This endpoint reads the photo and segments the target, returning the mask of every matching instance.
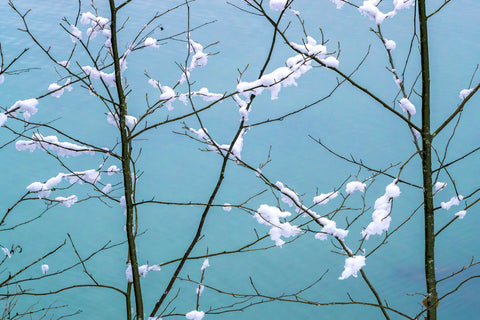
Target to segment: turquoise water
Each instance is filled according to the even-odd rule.
[[[414,150],[408,130],[399,120],[350,86],[344,84],[330,99],[286,120],[252,128],[245,137],[242,159],[255,166],[265,161],[271,145],[271,161],[262,171],[272,181],[282,181],[301,195],[305,204],[310,206],[313,196],[331,191],[357,172],[357,167],[338,160],[311,140],[308,135],[318,138],[341,154],[352,155],[373,167],[383,168],[407,159]],[[250,275],[262,294],[275,296],[299,290],[330,270],[321,282],[305,293],[305,297],[320,302],[347,301],[347,292],[356,300],[374,302],[360,278],[337,280],[343,270],[344,258],[328,251],[336,249],[328,242],[320,242],[308,234],[291,244],[269,250],[211,258],[205,284],[227,291],[253,293],[249,280]],[[209,57],[208,65],[193,72],[195,91],[206,86],[212,92],[232,92],[236,86],[237,70],[249,65],[243,80],[254,81],[267,54],[272,30],[261,18],[243,13],[222,1],[197,1],[191,5],[191,26],[217,21],[192,33],[192,38],[204,45],[221,41],[208,51],[220,53]],[[142,150],[137,166],[143,173],[138,183],[137,199],[152,199],[175,202],[206,202],[217,179],[221,161],[217,154],[199,151],[205,146],[171,131],[184,132],[180,122],[164,126],[142,137],[135,145],[135,152]],[[1,266],[10,273],[62,243],[69,232],[82,258],[109,242],[125,241],[123,208],[113,201],[105,203],[92,199],[67,208],[56,206],[34,223],[0,233],[0,245],[18,244],[24,249]],[[432,18],[430,27],[433,97],[433,127],[437,126],[459,102],[458,91],[467,87],[480,55],[475,17],[480,11],[478,2],[464,0],[449,4],[442,13]],[[380,42],[369,29],[373,24],[354,9],[346,7],[339,11],[329,0],[315,2],[298,1],[295,8],[301,11],[310,35],[320,40],[319,26],[329,40],[328,51],[337,50],[337,41],[341,44],[340,68],[348,72],[356,66],[372,44],[369,56],[354,78],[387,101],[394,101],[397,89],[384,65],[388,62]],[[368,258],[364,269],[377,289],[390,305],[410,314],[420,312],[422,296],[406,294],[424,293],[422,219],[420,212],[379,251]],[[200,206],[139,206],[139,229],[146,232],[138,239],[139,263],[163,263],[179,257],[190,242],[202,211]],[[20,21],[4,1],[0,5],[0,40],[7,61],[26,46],[30,51],[15,68],[39,68],[16,76],[8,76],[0,87],[2,94],[0,105],[6,109],[15,102],[45,93],[49,84],[59,79],[54,67],[25,34],[19,33]],[[31,118],[40,123],[56,119],[55,126],[87,141],[110,148],[118,139],[115,129],[105,121],[107,110],[78,85],[59,99],[48,97],[40,100],[38,113]],[[126,76],[132,92],[128,99],[130,115],[138,116],[145,108],[145,93],[152,102],[158,95],[147,82],[144,72],[165,85],[173,84],[181,73],[175,62],[183,63],[186,54],[185,43],[167,40],[160,48],[136,51],[129,58]],[[4,168],[0,173],[2,184],[2,213],[21,196],[30,183],[45,180],[67,170],[43,152],[19,152],[10,144],[1,150]],[[282,88],[278,100],[271,100],[268,91],[255,100],[249,122],[254,123],[292,111],[329,93],[335,85],[335,73],[316,67],[298,80],[298,87]],[[379,311],[365,306],[316,306],[273,302],[248,308],[241,312],[207,315],[206,319],[381,319]],[[247,213],[237,209],[227,212],[215,207],[207,218],[203,238],[192,255],[235,249],[256,238],[253,227],[262,235],[269,231]],[[54,312],[55,318],[81,310],[76,319],[112,319],[124,316],[124,304],[119,294],[103,289],[75,289],[53,296],[21,301],[22,308],[39,300],[42,305],[69,305],[64,309]],[[17,4],[23,11],[32,8],[27,20],[39,40],[51,47],[58,60],[64,60],[73,43],[58,25],[63,17],[74,20],[78,2],[24,1]],[[437,255],[438,278],[458,270],[479,252],[475,226],[479,219],[474,206],[464,219],[445,231],[438,240]],[[231,163],[226,172],[226,178],[215,203],[240,203],[266,188],[252,172]],[[125,288],[126,246],[122,245],[101,253],[86,264],[88,268],[101,283]],[[203,123],[220,143],[228,143],[238,128],[239,116],[234,101],[225,101],[202,114]],[[439,305],[441,319],[472,319],[478,309],[478,282],[472,281]],[[461,126],[446,159],[452,160],[478,146],[476,97],[463,114]],[[124,50],[128,40],[154,12],[168,9],[171,2],[133,1],[123,17],[130,16],[120,38]],[[404,61],[412,32],[410,20],[414,10],[408,9],[384,24],[384,36],[396,40],[397,48],[393,53],[399,64]],[[460,194],[467,195],[475,189],[478,172],[478,154],[451,168]],[[173,263],[142,279],[147,313],[151,309],[175,268]],[[394,201],[392,228],[398,226],[420,203],[422,196],[416,189],[401,185],[402,196]],[[30,286],[41,292],[79,283],[92,283],[79,267],[60,276],[41,279]],[[39,276],[41,263],[49,263],[51,273],[77,261],[68,243],[60,253],[37,264],[24,277]],[[186,27],[186,9],[181,9],[158,20],[164,30],[154,33],[158,38],[184,31]],[[195,285],[179,281],[180,295],[171,306],[179,315],[195,309]],[[39,214],[46,207],[42,201],[26,201],[7,219],[7,227]],[[96,169],[102,161],[101,154],[64,159],[72,170]],[[233,304],[232,299],[206,289],[200,299],[200,310]],[[391,179],[379,178],[366,193],[366,205],[371,208]],[[371,209],[351,229],[347,242],[353,249],[358,246],[361,228],[370,222]],[[294,54],[279,40],[268,73]],[[188,262],[181,276],[200,280],[201,259]],[[78,195],[81,199],[95,193],[84,184],[63,192],[55,191],[54,196]],[[417,184],[421,182],[419,163],[417,159],[402,173]],[[268,191],[248,204],[255,210],[261,204],[277,205],[276,199]],[[406,82],[411,85],[419,69],[416,44]],[[449,222],[456,210],[438,212],[439,225]],[[455,195],[451,185],[438,196],[436,205]],[[302,35],[296,21],[290,31],[292,41],[300,43]],[[170,117],[188,112],[189,108],[176,101]],[[313,209],[324,215],[340,203],[336,199],[324,207]],[[368,254],[382,239],[375,236],[363,246]],[[446,281],[439,286],[440,294],[452,289],[458,282]],[[120,177],[103,174],[101,183],[120,183]],[[347,205],[355,207],[361,206],[360,194],[355,194]],[[344,226],[346,212],[340,212],[335,219],[340,227]],[[436,146],[443,151],[450,126]],[[99,15],[108,16],[104,2],[99,3]],[[2,144],[12,137],[7,130],[2,130]],[[186,124],[198,129],[196,120],[188,117]],[[155,119],[164,119],[168,113],[163,109]],[[80,64],[88,62],[86,55],[79,55]],[[358,179],[368,178],[369,174],[363,170]],[[468,275],[478,274],[478,268],[468,271]],[[54,134],[41,128],[42,135]],[[268,239],[262,243],[267,246],[274,244]],[[283,210],[294,211],[283,203]],[[107,165],[118,164],[109,158]],[[83,11],[91,10],[85,2]],[[420,124],[418,113],[414,123]],[[122,192],[114,191],[118,199]]]

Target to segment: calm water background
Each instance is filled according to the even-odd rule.
[[[414,150],[408,130],[400,121],[346,84],[331,98],[306,112],[283,121],[253,128],[246,136],[242,158],[253,165],[265,161],[270,144],[272,161],[263,171],[273,181],[280,180],[296,190],[308,205],[314,195],[331,191],[358,170],[355,166],[340,162],[308,138],[309,133],[342,154],[351,154],[372,166],[381,168],[407,159]],[[333,247],[327,242],[314,241],[308,236],[280,249],[210,259],[211,268],[207,269],[206,283],[233,291],[252,292],[247,279],[251,275],[259,290],[268,295],[292,292],[308,284],[329,270],[327,277],[305,295],[321,302],[347,300],[346,291],[357,300],[374,301],[360,279],[336,280],[343,270],[344,257],[329,252]],[[192,38],[204,45],[220,41],[210,52],[220,51],[218,55],[210,57],[208,66],[194,71],[195,89],[207,86],[211,92],[232,92],[235,88],[237,70],[249,65],[243,80],[254,81],[267,53],[272,31],[263,19],[243,13],[221,1],[196,1],[191,8],[191,26],[215,20],[216,22],[192,33]],[[182,131],[182,124],[176,123],[155,130],[138,143],[136,151],[143,150],[137,166],[144,173],[139,182],[137,199],[206,202],[217,178],[221,159],[213,153],[200,152],[198,143],[171,132]],[[437,126],[459,102],[458,91],[467,87],[480,55],[479,32],[476,18],[480,10],[478,1],[455,1],[430,22],[433,98],[433,127]],[[108,241],[119,242],[125,239],[123,209],[116,204],[93,200],[75,204],[72,208],[55,207],[37,222],[0,235],[0,245],[20,244],[24,251],[12,257],[9,266],[22,265],[62,242],[69,232],[84,257]],[[328,51],[337,50],[337,41],[341,44],[341,70],[353,70],[372,44],[370,54],[355,78],[387,101],[394,101],[397,89],[389,72],[385,70],[387,59],[379,41],[369,29],[374,24],[351,7],[338,11],[330,1],[296,1],[310,35],[320,40],[319,26],[329,40]],[[369,257],[364,270],[389,304],[409,313],[420,312],[422,297],[406,295],[424,291],[422,217],[419,213],[379,252]],[[140,229],[147,232],[138,241],[139,263],[161,263],[178,257],[188,244],[202,211],[200,207],[145,206],[140,208]],[[1,107],[8,107],[14,102],[43,94],[50,83],[59,80],[54,67],[26,36],[15,29],[22,24],[3,0],[0,4],[0,40],[7,60],[25,47],[32,48],[16,68],[37,67],[30,72],[8,77],[1,86]],[[31,119],[39,122],[59,118],[55,124],[60,128],[102,146],[111,146],[117,141],[116,130],[107,123],[104,108],[82,88],[77,86],[60,99],[49,97],[40,101],[38,113]],[[186,54],[185,43],[167,40],[159,49],[136,52],[128,59],[127,78],[133,92],[129,97],[129,113],[135,116],[142,113],[147,92],[152,102],[158,95],[148,84],[144,72],[165,85],[173,85],[181,73],[175,62],[183,63]],[[55,160],[40,152],[19,152],[11,145],[1,151],[3,168],[0,172],[2,184],[1,204],[3,212],[25,192],[25,187],[35,181],[44,181],[62,171]],[[250,117],[252,123],[286,113],[328,94],[335,84],[334,73],[317,68],[300,79],[297,87],[282,88],[278,100],[272,101],[267,91],[255,101]],[[17,1],[21,10],[32,9],[27,21],[40,41],[49,45],[58,60],[64,60],[72,42],[59,26],[62,18],[75,19],[77,1]],[[229,212],[213,209],[207,220],[204,238],[193,254],[233,249],[255,238],[254,227],[262,233],[268,231],[239,209]],[[352,319],[378,319],[380,312],[368,307],[317,307],[294,304],[270,303],[241,312],[219,315],[218,319]],[[442,277],[456,270],[478,254],[477,228],[479,217],[475,208],[438,239],[438,276]],[[98,289],[68,291],[51,299],[41,298],[41,303],[69,304],[69,310],[57,315],[83,310],[76,319],[105,319],[122,318],[124,309],[121,295]],[[216,203],[239,203],[265,188],[250,171],[230,165]],[[103,283],[124,288],[126,246],[120,246],[103,253],[89,262],[88,267]],[[228,143],[236,130],[239,118],[235,103],[226,101],[203,114],[204,124],[219,142]],[[454,294],[438,307],[442,319],[473,319],[478,311],[478,282],[469,282],[460,293]],[[478,146],[478,96],[464,112],[461,126],[447,157],[448,162]],[[414,11],[409,8],[383,25],[384,36],[397,42],[397,48],[393,53],[398,65],[404,61],[413,28],[410,21]],[[172,2],[138,1],[132,3],[122,18],[130,17],[120,37],[125,49],[128,38],[156,12],[168,9]],[[478,156],[471,156],[462,165],[452,167],[460,193],[465,195],[473,191],[479,176]],[[160,272],[151,273],[142,281],[146,299],[146,310],[150,310],[174,269],[173,265],[167,265]],[[392,226],[396,226],[417,207],[422,196],[417,190],[400,185],[403,194],[395,201]],[[75,283],[89,283],[89,278],[79,270],[36,282],[39,292]],[[158,38],[186,30],[186,9],[181,9],[158,20],[164,29],[153,34]],[[195,285],[182,282],[181,297],[174,302],[180,314],[195,309]],[[8,220],[9,225],[37,214],[45,207],[41,201],[28,201]],[[67,158],[68,165],[75,170],[96,169],[101,161],[99,155]],[[73,251],[66,247],[61,254],[45,260],[53,272],[76,260]],[[293,53],[280,41],[267,72],[281,66]],[[201,310],[229,303],[223,298],[206,289],[201,298]],[[368,192],[367,202],[370,207],[390,181],[380,177]],[[183,275],[199,281],[202,259],[188,263]],[[415,46],[406,79],[408,87],[415,80],[419,63]],[[370,210],[361,223],[350,230],[350,246],[356,247],[361,229],[370,219]],[[405,169],[405,176],[419,184],[421,180],[418,160]],[[75,186],[65,194],[58,191],[55,196],[92,194],[85,186]],[[249,204],[255,209],[264,202],[275,206],[275,199],[266,194]],[[439,226],[449,221],[456,211],[453,207],[449,212],[438,212]],[[437,203],[449,200],[454,191],[451,185],[438,196]],[[189,108],[176,101],[172,116],[187,112]],[[302,42],[297,26],[292,26],[291,41]],[[439,286],[440,293],[453,289],[454,283],[446,281]],[[120,178],[103,175],[102,183],[118,183]],[[367,252],[378,244],[377,236],[365,245]],[[105,4],[98,1],[100,15],[108,17]],[[335,209],[335,201],[317,212]],[[186,119],[188,125],[198,129],[195,119]],[[39,275],[40,263],[30,275]],[[445,138],[436,146],[443,151]],[[358,194],[351,206],[359,205]],[[158,119],[165,118],[167,111],[162,111]],[[81,63],[87,63],[86,56],[80,56]],[[360,180],[369,176],[362,170]],[[90,10],[85,2],[82,12]],[[417,114],[414,123],[421,125]],[[108,159],[107,165],[118,164]]]

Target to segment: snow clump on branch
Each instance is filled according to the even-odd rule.
[[[345,268],[342,274],[340,278],[339,276],[339,280],[343,280],[351,276],[356,277],[357,277],[357,273],[361,270],[362,267],[366,265],[365,260],[365,256],[355,256],[347,258],[346,257],[345,264]]]
[[[270,0],[269,5],[271,10],[277,11],[281,11],[281,10],[285,9],[285,8],[287,1],[288,0]]]
[[[4,125],[4,124],[7,120],[7,115],[3,113],[0,113],[0,127]]]
[[[16,101],[15,104],[11,106],[8,110],[8,111],[11,115],[15,117],[17,111],[22,111],[23,113],[23,117],[25,121],[29,121],[30,117],[35,114],[38,110],[37,108],[36,108],[38,104],[38,100],[34,98],[30,98],[32,99],[22,100]]]
[[[148,82],[153,88],[159,89],[161,93],[159,98],[160,102],[164,102],[166,107],[169,111],[173,110],[172,104],[177,98],[187,106],[189,96],[190,97],[197,96],[202,97],[203,101],[210,102],[220,100],[225,96],[223,94],[213,93],[209,92],[208,88],[202,88],[198,91],[189,91],[188,93],[176,94],[172,88],[168,86],[162,86],[159,81],[150,78]],[[190,71],[198,67],[207,65],[209,55],[203,52],[204,48],[200,43],[196,42],[190,38],[190,34],[187,34],[188,43],[187,47],[190,53],[192,54],[189,67],[185,66],[179,79],[177,84],[182,84],[190,78]]]
[[[30,192],[37,192],[37,194],[40,199],[46,197],[50,195],[53,188],[57,185],[62,182],[63,178],[68,179],[70,184],[87,182],[93,184],[100,180],[101,176],[100,172],[94,169],[83,171],[78,171],[66,174],[64,173],[58,173],[57,176],[53,177],[49,179],[44,183],[40,182],[33,182],[25,188]],[[78,200],[71,196],[67,198],[60,197],[56,199],[58,201],[69,207]]]
[[[109,86],[114,87],[116,86],[115,74],[114,72],[110,73],[106,73],[102,71],[97,70],[97,69],[87,65],[88,66],[82,66],[81,68],[87,76],[89,76],[94,79],[100,79],[109,85]]]
[[[387,50],[391,51],[396,49],[396,45],[395,41],[386,39],[384,39],[385,46]]]
[[[320,217],[316,219],[319,222],[323,225],[323,227],[321,231],[315,235],[315,239],[322,240],[322,241],[327,239],[327,235],[331,235],[337,238],[342,241],[344,241],[349,232],[348,230],[340,229],[342,228],[337,228],[336,222],[327,218],[323,217]]]
[[[351,194],[355,192],[356,191],[364,192],[365,188],[366,188],[366,184],[359,181],[353,181],[346,184],[346,193]]]
[[[207,129],[199,128],[201,129],[196,130],[190,127],[189,130],[197,135],[198,139],[205,140],[208,145],[208,149],[214,151],[223,155],[223,151],[229,152],[230,146],[225,144],[220,145],[214,141],[209,138]],[[246,129],[242,129],[231,150],[230,157],[233,160],[241,160],[241,152],[243,148],[243,137],[247,131]]]
[[[458,212],[454,215],[460,219],[463,219],[467,212],[466,210],[462,210]]]
[[[299,198],[297,194],[289,188],[285,187],[283,183],[277,180],[276,185],[280,190],[281,194],[282,192],[281,199],[282,201],[287,204],[291,207],[295,205],[296,208],[298,206],[296,205],[301,203]]]
[[[271,227],[269,232],[271,240],[275,241],[276,246],[281,246],[286,242],[281,239],[281,237],[289,238],[287,237],[293,237],[301,233],[301,229],[296,226],[291,225],[289,222],[281,223],[279,218],[286,218],[292,214],[288,212],[283,212],[279,209],[265,204],[262,204],[254,215],[253,217],[256,218],[257,222]]]
[[[189,312],[185,315],[187,319],[194,320],[202,320],[205,314],[203,311],[200,311],[194,310]]]
[[[385,194],[383,195],[375,201],[374,210],[372,214],[372,221],[361,233],[364,238],[368,240],[370,236],[376,234],[381,235],[384,231],[388,230],[390,225],[391,219],[390,215],[391,209],[391,199],[398,197],[401,194],[400,189],[397,185],[396,180],[388,185],[385,190]]]
[[[41,267],[42,272],[45,276],[49,270],[49,266],[47,264],[43,264]]]
[[[436,193],[444,189],[447,185],[447,183],[443,182],[436,182],[434,186],[435,190]]]
[[[72,79],[68,78],[63,86],[61,86],[56,83],[51,83],[48,87],[48,89],[51,93],[52,91],[51,95],[57,98],[59,98],[63,95],[64,91],[64,89],[67,89],[69,92],[73,90],[73,88],[70,84],[71,80]]]
[[[409,8],[410,6],[414,6],[416,0],[393,0],[393,4],[394,8],[393,10],[387,13],[383,13],[378,7],[380,0],[366,0],[358,9],[361,14],[368,17],[370,19],[375,21],[377,25],[382,24],[386,18],[393,18],[400,10]]]
[[[72,205],[78,201],[78,197],[76,195],[72,195],[68,197],[56,197],[55,200],[61,203],[66,207],[68,208],[72,206]]]
[[[206,268],[210,266],[209,261],[208,257],[207,259],[206,257],[204,261],[202,264],[201,268],[201,272],[204,272]]]
[[[282,86],[287,87],[292,85],[297,86],[296,80],[312,68],[311,63],[313,58],[318,59],[325,67],[337,68],[339,64],[338,60],[331,56],[326,58],[327,50],[324,45],[319,45],[313,37],[308,36],[306,44],[298,44],[291,42],[290,45],[301,53],[295,56],[288,58],[286,62],[286,67],[280,67],[256,80],[252,82],[240,82],[237,86],[237,91],[249,99],[251,94],[260,95],[266,89],[271,90],[271,100],[278,99],[278,94]]]
[[[138,268],[139,275],[145,278],[149,271],[160,271],[161,269],[159,265],[148,266],[148,264],[140,266]],[[128,263],[126,271],[126,278],[129,283],[132,283],[133,281],[133,277],[131,263]]]
[[[127,127],[131,130],[134,128],[138,121],[139,120],[135,117],[128,115],[126,115],[125,118],[125,123]],[[110,111],[107,115],[107,122],[117,127],[118,129],[119,121],[119,117],[117,114],[113,115],[112,114]]]
[[[81,24],[88,24],[90,23],[92,27],[88,28],[87,33],[88,37],[93,38],[91,39],[95,38],[98,33],[101,32],[107,28],[110,22],[109,19],[99,16],[97,16],[90,12],[86,12],[81,14],[81,18],[80,20]]]
[[[337,197],[338,196],[338,192],[329,192],[331,193],[323,194],[323,193],[313,198],[313,202],[316,204],[322,204],[320,205],[326,204],[331,200]]]
[[[78,156],[84,154],[94,155],[94,151],[90,147],[81,146],[68,142],[60,142],[56,136],[44,136],[38,133],[34,133],[30,141],[20,140],[16,142],[16,148],[18,151],[29,150],[32,152],[37,148],[45,150],[50,150],[57,153],[58,156]]]
[[[320,232],[315,235],[315,239],[322,240],[326,240],[328,235],[331,235],[343,241],[350,231],[342,229],[336,227],[336,222],[327,218],[322,217],[315,212],[310,209],[302,204],[297,194],[292,190],[284,186],[283,183],[278,181],[276,184],[282,194],[281,199],[284,203],[288,204],[290,207],[295,206],[297,214],[304,213],[304,216],[309,216],[315,219],[320,223],[323,228]],[[320,203],[329,197],[325,197],[322,199],[318,198]],[[333,194],[333,191],[330,195],[330,199]]]
[[[5,255],[6,256],[9,258],[11,258],[11,253],[9,249],[7,248],[1,247],[3,248],[1,248]]]
[[[406,98],[402,98],[399,102],[400,106],[404,112],[406,112],[410,115],[412,116],[416,114],[416,109],[414,105]]]
[[[470,94],[473,90],[473,88],[469,88],[471,89],[464,89],[460,91],[459,98],[463,100],[468,96],[470,95]]]
[[[441,202],[441,207],[446,210],[449,210],[452,206],[456,206],[459,205],[460,201],[463,200],[463,196],[462,195],[458,195],[458,197],[453,197],[447,202]]]
[[[76,44],[77,40],[81,40],[82,36],[82,31],[81,31],[74,25],[70,25],[71,31],[70,30],[71,35],[71,39],[74,44],[75,42]]]
[[[332,2],[336,5],[336,9],[340,9],[344,6],[345,2],[342,0],[329,0]]]
[[[199,66],[203,66],[207,65],[208,59],[208,55],[203,52],[203,46],[200,44],[190,39],[189,40],[189,47],[191,52],[195,52],[191,60],[190,66],[188,71],[190,71],[194,69]]]
[[[145,39],[144,44],[145,47],[157,48],[160,46],[157,44],[157,40],[153,38],[149,37]]]

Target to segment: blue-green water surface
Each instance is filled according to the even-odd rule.
[[[285,120],[252,127],[245,136],[241,159],[255,167],[271,158],[263,173],[273,182],[280,181],[296,191],[308,207],[316,195],[333,191],[358,173],[358,167],[338,159],[308,137],[319,138],[337,153],[363,161],[369,166],[383,169],[408,159],[415,150],[407,125],[353,86],[344,83],[329,99]],[[266,298],[296,292],[328,272],[325,278],[301,296],[316,302],[357,301],[375,303],[374,297],[360,277],[339,281],[346,260],[330,242],[315,240],[313,232],[279,248],[209,258],[211,267],[206,270],[204,283],[225,292],[254,293],[249,278]],[[86,257],[109,241],[116,244],[125,240],[123,208],[116,201],[91,199],[66,208],[59,205],[47,211],[40,220],[0,233],[0,246],[8,247],[14,244],[23,248],[2,265],[1,279],[67,240],[67,244],[60,252],[35,264],[23,278],[41,277],[40,264],[48,263],[51,274],[78,261],[66,234],[71,236],[81,257]],[[221,0],[197,0],[190,5],[190,26],[213,22],[191,32],[191,38],[204,45],[220,42],[209,48],[208,66],[192,70],[193,91],[206,86],[213,93],[235,92],[238,72],[248,66],[242,80],[255,81],[269,51],[273,31],[266,19],[243,12]],[[136,166],[139,173],[136,201],[152,199],[171,202],[207,202],[219,176],[222,159],[215,153],[202,151],[206,146],[185,136],[182,122],[174,122],[149,132],[134,142],[134,155],[140,154]],[[301,12],[308,34],[320,41],[323,31],[329,52],[340,52],[340,69],[348,75],[369,51],[369,55],[352,78],[391,105],[399,99],[382,43],[370,29],[377,26],[349,5],[338,11],[330,0],[309,1],[297,0],[293,7]],[[460,101],[457,94],[468,86],[480,56],[478,20],[480,5],[477,1],[457,0],[429,20],[432,75],[432,128],[438,127]],[[423,259],[423,218],[421,210],[379,250],[367,258],[364,271],[388,305],[412,316],[421,311],[425,289]],[[166,38],[159,47],[136,50],[129,56],[125,76],[131,92],[128,99],[129,115],[138,116],[145,110],[146,98],[153,102],[159,95],[148,83],[145,73],[165,85],[173,86],[182,73],[178,65],[185,62],[187,51],[184,33],[173,40],[167,37],[187,31],[187,9],[183,6],[159,19],[153,37]],[[13,69],[34,68],[28,72],[6,76],[0,87],[0,107],[7,108],[19,100],[40,96],[63,74],[21,30],[21,20],[4,0],[0,4],[0,42],[7,62],[24,48],[31,48]],[[159,264],[181,257],[194,235],[204,207],[143,204],[138,209],[140,236],[137,240],[139,264]],[[112,148],[119,139],[117,130],[106,121],[106,107],[84,88],[77,85],[59,99],[51,97],[42,98],[32,122],[52,122],[59,129],[98,146]],[[2,162],[0,173],[2,214],[26,192],[26,186],[35,181],[43,181],[68,170],[41,150],[18,152],[11,143],[0,150]],[[281,88],[278,100],[271,100],[268,90],[254,100],[249,118],[251,124],[278,117],[328,95],[338,82],[336,73],[317,66],[297,81],[298,87]],[[256,222],[248,212],[235,208],[226,213],[221,206],[212,208],[193,256],[236,249],[267,233],[269,228]],[[363,305],[323,306],[277,301],[251,306],[241,311],[207,315],[204,319],[382,319],[379,310]],[[26,19],[37,40],[49,48],[57,60],[66,60],[73,44],[59,24],[65,16],[72,24],[78,11],[78,1],[14,1],[21,12],[31,9]],[[123,296],[108,289],[71,289],[57,295],[20,299],[20,309],[38,301],[40,305],[69,305],[53,313],[53,319],[82,310],[75,319],[120,319],[125,316]],[[474,205],[463,220],[457,221],[437,239],[437,278],[442,278],[469,263],[472,256],[478,257],[477,227],[480,218]],[[215,204],[240,204],[256,193],[269,190],[248,202],[248,208],[280,204],[263,182],[252,171],[230,162]],[[125,289],[126,244],[101,252],[85,265],[101,284]],[[130,40],[157,11],[161,12],[182,1],[133,0],[119,15],[126,28],[120,32],[121,51],[126,49]],[[204,125],[220,144],[231,141],[239,125],[238,107],[231,98],[200,114]],[[472,280],[439,304],[439,319],[473,319],[477,316],[479,281]],[[479,97],[474,97],[466,108],[446,158],[448,162],[478,147]],[[391,52],[399,69],[405,62],[413,34],[413,7],[382,24],[383,37],[395,40],[398,48]],[[379,176],[365,195],[366,214],[351,228],[346,243],[352,248],[359,247],[362,227],[370,223],[374,202],[393,179]],[[72,285],[93,282],[79,266],[60,275],[44,278],[24,285],[40,293]],[[468,195],[478,187],[478,155],[474,154],[450,170],[459,194]],[[399,183],[402,193],[393,205],[391,230],[399,225],[422,203],[422,190]],[[146,312],[150,312],[177,265],[170,264],[142,279]],[[181,320],[186,312],[196,309],[195,284],[180,280],[170,295],[171,299],[181,290],[169,308]],[[20,204],[6,222],[6,228],[35,217],[45,209],[45,202],[30,200]],[[96,169],[103,160],[100,153],[60,159],[74,171]],[[200,299],[199,311],[224,306],[240,301],[206,288]],[[296,54],[279,38],[266,73],[272,71]],[[405,79],[406,87],[411,88],[419,73],[419,46],[414,38]],[[402,176],[418,186],[423,181],[418,156],[405,167]],[[99,194],[86,185],[76,185],[70,189],[54,191],[54,197],[76,194],[82,199]],[[176,100],[172,112],[162,109],[153,116],[153,122],[187,113],[192,109]],[[180,277],[200,281],[203,258],[188,262]],[[295,15],[288,11],[290,41],[301,43],[304,36]],[[462,280],[479,272],[474,267],[465,274],[439,284],[440,296],[453,289]],[[447,174],[439,177],[450,185],[436,197],[435,207],[456,194]],[[113,198],[120,199],[121,175],[102,175],[101,182],[114,184]],[[464,204],[437,213],[438,226],[445,225]],[[418,108],[412,121],[420,127],[420,99],[415,95],[422,90],[417,83],[410,99]],[[441,155],[453,128],[451,124],[435,144]],[[313,210],[323,215],[338,207],[341,197]],[[355,210],[339,212],[335,218],[339,227],[346,227],[346,214],[354,218]],[[384,238],[374,236],[362,246],[368,255]],[[364,204],[358,192],[350,198],[347,207],[358,208]],[[95,1],[99,15],[109,17],[106,1]],[[196,129],[200,127],[195,117],[187,117],[184,124]],[[14,137],[1,127],[1,145]],[[79,49],[79,65],[89,64],[88,56]],[[358,175],[359,181],[371,176],[364,168]],[[431,1],[429,11],[440,6],[444,1]],[[104,167],[120,164],[110,157]],[[55,133],[44,128],[37,129],[45,136]],[[81,11],[93,11],[86,0]],[[102,45],[103,37],[99,36],[91,44]],[[266,238],[260,247],[274,244]],[[282,210],[295,211],[281,202]],[[396,176],[399,166],[388,171]],[[20,126],[9,119],[7,125]],[[231,3],[245,7],[239,0]],[[392,312],[392,319],[402,319]]]

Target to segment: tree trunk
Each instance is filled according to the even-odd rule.
[[[425,0],[418,0],[417,2],[419,17],[422,78],[422,163],[424,196],[424,212],[425,234],[425,271],[427,295],[427,320],[437,320],[436,309],[436,303],[437,297],[435,271],[435,233],[433,197],[433,190],[431,159],[432,136],[430,130],[430,81],[429,62],[428,41],[427,18]]]
[[[109,0],[111,15],[111,40],[112,54],[115,70],[115,78],[117,91],[119,102],[119,127],[121,135],[122,161],[122,168],[124,184],[124,192],[126,208],[126,228],[128,247],[128,255],[131,266],[136,309],[136,320],[143,320],[143,302],[138,269],[138,263],[136,253],[136,249],[133,220],[134,214],[132,198],[133,192],[132,178],[130,166],[131,158],[131,148],[125,118],[127,114],[127,107],[126,98],[123,90],[121,74],[120,59],[118,51],[118,47],[116,29],[116,9],[114,0]]]

